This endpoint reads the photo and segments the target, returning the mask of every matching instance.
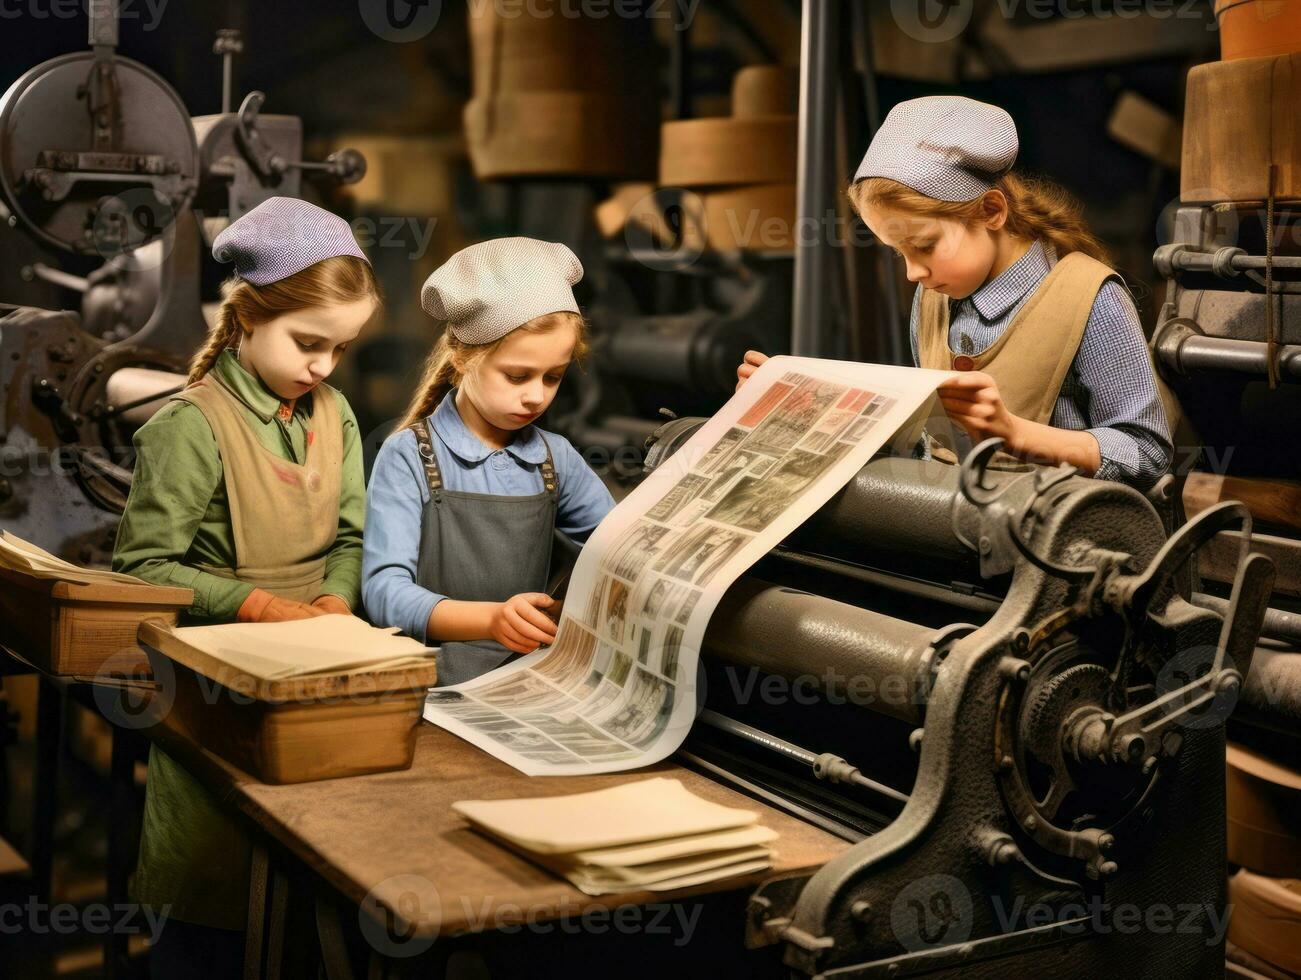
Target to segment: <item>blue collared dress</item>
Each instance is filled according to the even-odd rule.
[[[1089,431],[1098,441],[1102,462],[1094,477],[1126,483],[1144,491],[1169,469],[1173,454],[1172,441],[1137,311],[1124,285],[1109,279],[1098,292],[1074,361],[1063,384],[1050,424],[1057,428]],[[978,355],[990,347],[1011,323],[1056,261],[1042,241],[1036,241],[1019,260],[965,299],[949,301],[949,347],[956,353]],[[917,343],[920,289],[914,295],[910,329],[914,364],[919,363]]]
[[[455,406],[455,388],[446,395],[426,422],[433,436],[432,443],[444,486],[449,491],[526,497],[544,491],[540,468],[550,447],[558,482],[555,528],[575,542],[582,543],[614,505],[612,496],[602,481],[565,437],[529,425],[519,430],[514,441],[502,450],[486,446],[468,429]],[[365,531],[363,540],[362,595],[367,614],[377,626],[396,626],[408,635],[425,642],[428,621],[437,603],[446,597],[417,584],[422,515],[430,495],[414,432],[408,429],[390,436],[378,452],[368,487]]]

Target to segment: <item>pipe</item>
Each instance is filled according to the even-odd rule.
[[[1267,607],[1261,632],[1261,636],[1293,643],[1301,643],[1301,615],[1290,611]],[[1191,600],[1194,605],[1223,615],[1227,614],[1229,607],[1228,600],[1201,592],[1192,594]]]
[[[827,356],[833,353],[824,331],[831,319],[830,296],[833,247],[829,229],[822,228],[823,218],[836,207],[832,162],[835,146],[835,94],[838,80],[840,0],[804,0],[801,37],[796,240],[791,353],[800,356]]]
[[[167,397],[186,384],[186,377],[175,373],[143,368],[126,367],[114,372],[106,382],[106,397],[110,405],[123,407],[119,414],[129,422],[139,425],[149,420],[163,405]]]
[[[1228,372],[1262,377],[1268,374],[1268,345],[1260,341],[1215,337],[1199,334],[1184,323],[1171,321],[1159,329],[1153,344],[1156,354],[1165,365],[1182,374],[1198,371]],[[1301,380],[1301,345],[1277,345],[1275,354],[1280,376]]]
[[[698,720],[727,733],[811,767],[817,772],[820,758],[833,759],[843,778],[834,781],[847,781],[871,790],[900,803],[907,803],[908,795],[869,778],[837,756],[822,756],[740,721],[729,718],[707,708],[698,715]]]

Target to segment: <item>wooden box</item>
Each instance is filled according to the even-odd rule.
[[[416,728],[420,721],[427,690],[437,679],[435,663],[367,672],[353,672],[271,680],[254,677],[182,642],[167,626],[144,622],[138,635],[154,666],[158,722],[265,783],[286,784],[409,768],[413,760]]]
[[[1301,121],[1296,108],[1301,99],[1301,53],[1275,58],[1256,58],[1207,63],[1189,70],[1186,90],[1181,181],[1182,203],[1262,202],[1268,197],[1270,165],[1276,165],[1275,196],[1280,202],[1301,200]]]
[[[116,677],[149,676],[149,661],[136,640],[139,624],[150,619],[175,625],[181,612],[194,602],[190,589],[124,584],[76,584],[59,580],[38,578],[0,567],[0,642],[42,670],[59,675],[92,677],[103,674]]]

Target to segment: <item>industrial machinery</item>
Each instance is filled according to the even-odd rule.
[[[959,468],[932,461],[878,455],[838,496],[727,592],[704,640],[706,705],[682,753],[688,762],[855,843],[814,874],[766,882],[749,900],[749,944],[782,944],[785,964],[802,974],[825,976],[1222,976],[1224,959],[1224,720],[1242,692],[1263,701],[1251,664],[1274,578],[1273,562],[1248,550],[1251,517],[1238,502],[1215,505],[1170,535],[1152,503],[1127,486],[1081,478],[1070,468],[997,471],[988,467],[1000,443],[990,439]],[[1193,603],[1183,571],[1213,537],[1231,527],[1244,532],[1230,598],[1219,613]],[[694,431],[696,419],[665,425],[647,460],[653,467]],[[1271,702],[1294,729],[1301,708],[1294,691]]]
[[[182,383],[186,362],[206,334],[202,288],[206,246],[216,231],[272,195],[302,196],[304,172],[347,184],[364,176],[365,160],[347,149],[322,162],[302,161],[303,127],[297,116],[262,114],[264,94],[254,91],[232,110],[233,58],[242,48],[237,31],[221,31],[213,51],[224,59],[222,113],[192,118],[173,88],[150,69],[118,54],[118,4],[89,4],[89,50],[57,58],[26,71],[0,99],[0,211],[8,218],[0,236],[27,235],[41,244],[101,265],[82,277],[37,260],[24,268],[24,277],[82,294],[79,312],[45,310],[22,302],[22,296],[0,296],[0,388],[6,395],[0,410],[0,518],[11,531],[78,563],[105,563],[130,483],[134,459],[130,434]]]

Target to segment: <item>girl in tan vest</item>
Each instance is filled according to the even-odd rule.
[[[893,107],[873,140],[850,188],[851,202],[873,233],[904,260],[909,280],[918,284],[911,312],[913,360],[919,367],[963,372],[937,391],[946,413],[972,442],[999,436],[1011,455],[1041,464],[1070,463],[1089,475],[1148,489],[1169,467],[1172,451],[1166,395],[1155,374],[1134,304],[1126,288],[1107,263],[1103,248],[1081,221],[1078,204],[1059,187],[1010,172],[1019,146],[1015,126],[1009,115],[997,107],[952,95],[910,100]],[[737,372],[742,383],[767,357],[751,350]]]
[[[214,243],[214,256],[235,265],[239,276],[226,285],[217,323],[191,365],[190,385],[136,433],[137,467],[115,547],[114,568],[156,583],[192,588],[195,597],[186,619],[199,623],[284,621],[330,614],[349,614],[359,601],[364,494],[361,441],[353,413],[341,393],[324,383],[346,349],[379,310],[379,290],[370,266],[344,220],[301,200],[274,197],[233,223]],[[155,908],[166,921],[150,956],[155,978],[240,976],[249,883],[250,844],[233,814],[176,761],[154,745],[150,754],[140,857],[132,889],[134,900]]]

